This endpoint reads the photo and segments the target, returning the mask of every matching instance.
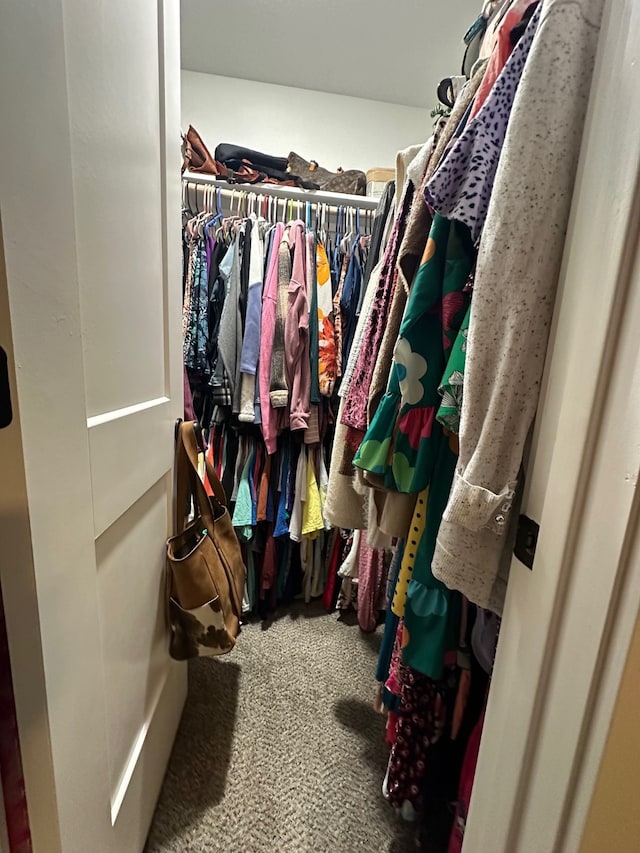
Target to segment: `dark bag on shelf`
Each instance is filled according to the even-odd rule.
[[[244,163],[249,163],[257,169],[265,168],[285,173],[287,169],[288,162],[286,157],[278,157],[269,155],[247,148],[230,144],[222,143],[216,147],[214,155],[216,160],[223,163],[234,170]]]
[[[257,182],[276,183],[287,186],[297,186],[307,189],[318,190],[320,185],[312,178],[303,178],[292,170],[288,170],[288,159],[269,155],[246,148],[228,144],[219,144],[215,150],[215,159],[237,175],[244,176],[247,169],[256,171],[257,177],[255,181],[242,176],[244,182],[253,183]]]
[[[214,494],[210,499],[198,471],[198,446],[194,422],[183,422],[177,431],[175,460],[176,492],[175,535],[167,541],[166,607],[170,633],[170,654],[174,659],[183,660],[195,657],[224,654],[233,648],[239,631],[246,574],[239,543],[227,508],[224,490],[212,466],[206,461],[207,478]],[[194,509],[194,519],[186,524],[186,518],[192,504]]]
[[[351,170],[347,171],[339,170],[335,174],[321,167],[314,161],[308,161],[291,151],[288,160],[288,168],[289,172],[298,176],[304,181],[314,182],[319,189],[330,192],[362,195],[366,195],[366,176],[364,172],[357,170]]]

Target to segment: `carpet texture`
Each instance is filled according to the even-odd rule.
[[[380,792],[388,755],[384,742],[384,718],[373,711],[374,675],[381,630],[368,636],[314,606],[296,605],[265,628],[259,624],[245,625],[235,650],[224,658],[201,659],[190,663],[188,699],[146,847],[146,853],[312,853],[405,853],[413,848],[413,832],[384,801]]]

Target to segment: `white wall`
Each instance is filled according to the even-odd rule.
[[[182,126],[185,131],[191,123],[200,134],[212,155],[217,144],[223,142],[241,145],[278,156],[287,156],[291,150],[308,159],[315,159],[324,167],[334,170],[339,167],[365,170],[375,167],[395,167],[395,152],[410,145],[423,142],[430,136],[432,121],[428,110],[351,97],[182,70]]]

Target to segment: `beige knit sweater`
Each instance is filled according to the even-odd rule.
[[[513,504],[525,442],[536,411],[567,226],[604,0],[544,0],[541,18],[515,98],[479,250],[474,287],[464,382],[459,463],[439,534],[432,566],[434,575],[453,588],[459,589],[473,602],[501,614],[510,559],[506,532],[515,525]]]

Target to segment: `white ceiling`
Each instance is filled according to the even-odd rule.
[[[419,107],[431,107],[435,102],[435,88],[442,77],[459,73],[463,54],[463,35],[482,7],[482,0],[257,0],[181,0],[182,64],[183,69],[315,90]]]

